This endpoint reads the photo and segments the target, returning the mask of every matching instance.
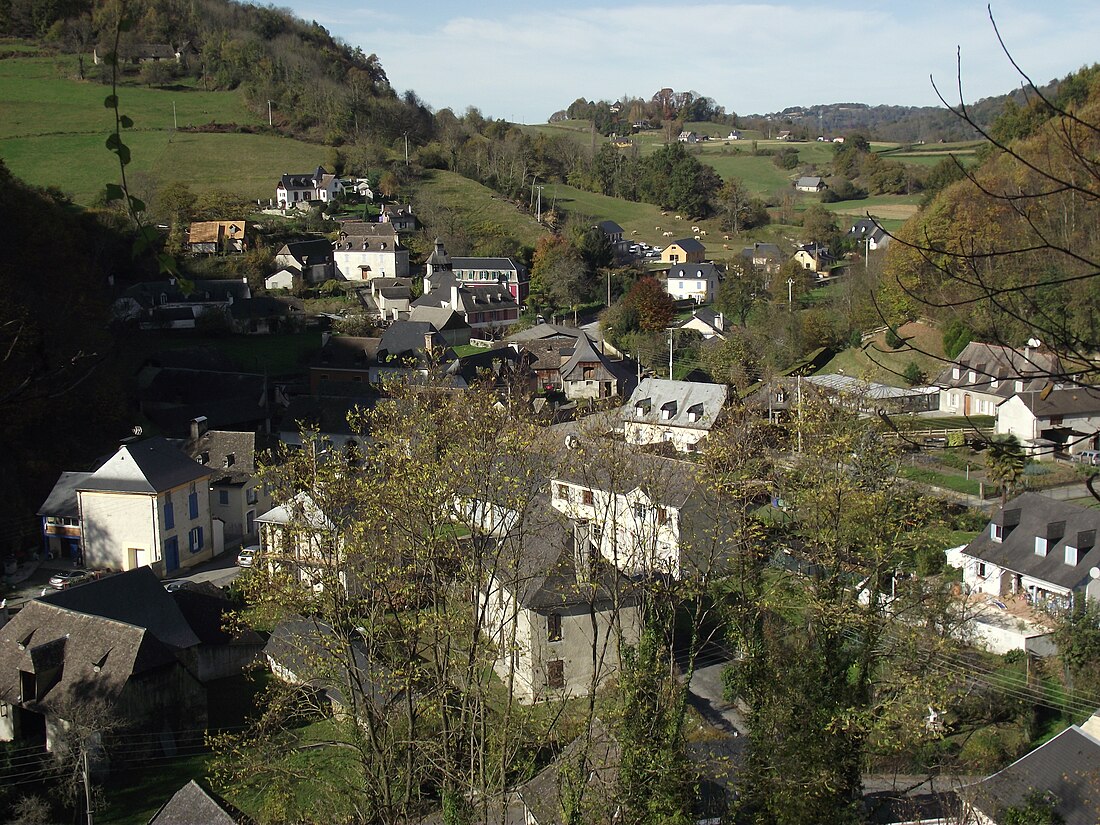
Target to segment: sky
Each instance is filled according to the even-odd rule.
[[[1001,50],[985,4],[974,0],[885,0],[754,3],[646,3],[627,0],[557,0],[550,2],[490,0],[462,3],[431,0],[369,5],[338,0],[292,0],[276,4],[324,26],[336,37],[377,56],[397,92],[413,89],[434,111],[447,107],[460,114],[473,105],[486,116],[524,123],[540,123],[578,98],[612,100],[627,96],[649,98],[662,87],[696,91],[736,114],[775,112],[787,107],[842,102],[922,106],[939,104],[930,77],[950,103],[959,101],[957,61],[961,60],[962,91],[965,102],[1006,93],[1024,82]],[[992,0],[992,12],[1007,47],[1020,67],[1039,85],[1100,60],[1100,7],[1092,0]]]

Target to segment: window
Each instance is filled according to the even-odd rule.
[[[557,660],[551,660],[547,662],[547,679],[548,687],[552,689],[561,689],[565,687],[564,666],[564,661],[559,659]]]
[[[562,640],[562,618],[560,614],[556,613],[550,613],[547,618],[547,640],[550,642],[557,642]]]
[[[225,467],[229,467],[234,466],[235,462],[235,453],[229,453],[225,455],[224,464]]]
[[[252,504],[256,504],[258,501],[258,493],[257,488],[253,487],[246,490],[246,503],[251,505]]]
[[[194,485],[191,485],[190,491],[188,497],[189,516],[192,520],[198,518],[199,511],[198,506],[198,497]]]
[[[591,506],[594,504],[594,496],[592,491],[585,489],[582,494],[582,500],[584,505]]]
[[[974,370],[970,370],[968,373],[968,379],[969,383],[974,384],[976,381],[976,374]]]
[[[556,500],[569,501],[569,487],[564,484],[554,484],[554,497]]]
[[[1034,550],[1035,554],[1044,557],[1047,555],[1048,549],[1048,543],[1046,538],[1038,535],[1035,540]]]
[[[668,513],[667,509],[663,507],[659,507],[657,510],[657,524],[662,525],[666,524],[668,520]]]
[[[1064,560],[1066,565],[1075,566],[1079,563],[1079,552],[1077,548],[1067,544],[1065,548],[1065,556]]]
[[[189,533],[189,549],[191,553],[196,553],[203,549],[203,528],[200,526],[191,529]]]
[[[166,529],[174,529],[174,507],[172,501],[168,499],[164,506],[164,521]]]
[[[990,536],[993,541],[998,543],[1002,542],[1004,533],[1002,525],[992,524],[990,526]]]
[[[220,505],[225,506],[229,504],[229,494],[228,490],[218,490],[218,500]]]
[[[633,508],[634,515],[636,519],[641,520],[646,518],[647,508],[644,503],[636,503]]]
[[[984,562],[980,562],[977,567],[977,575],[981,578],[985,579],[987,574],[986,565]]]
[[[1017,380],[1015,383],[1015,392],[1019,393],[1024,391],[1024,382],[1021,380]]]

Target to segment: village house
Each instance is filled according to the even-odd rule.
[[[207,715],[206,683],[237,674],[254,661],[263,645],[261,639],[250,631],[237,636],[222,629],[230,604],[216,589],[200,587],[169,594],[151,570],[137,569],[59,591],[28,602],[0,631],[0,740],[53,751],[64,747],[64,736],[74,713],[103,711],[94,702],[108,702],[118,713],[122,730],[151,735],[157,742],[147,756],[152,757],[162,748],[170,754],[179,744],[200,742]]]
[[[587,695],[594,684],[598,687],[617,672],[620,644],[635,644],[641,632],[641,614],[629,581],[599,561],[586,524],[572,523],[550,511],[544,523],[506,535],[496,564],[478,598],[485,616],[484,631],[499,652],[493,667],[502,680],[514,679],[515,696],[522,703],[532,703],[548,699]]]
[[[190,437],[184,445],[185,453],[194,461],[212,471],[209,481],[209,505],[212,517],[223,525],[224,542],[228,545],[251,543],[257,536],[255,521],[257,515],[271,508],[270,494],[257,477],[257,435],[253,432],[241,432],[208,430],[205,417],[193,420]]]
[[[512,294],[505,285],[495,282],[489,285],[465,287],[452,277],[441,277],[433,281],[434,287],[411,303],[411,312],[420,307],[446,307],[460,314],[472,330],[490,333],[506,329],[518,320],[520,312],[519,306]]]
[[[427,260],[423,288],[425,294],[452,280],[467,288],[485,287],[498,288],[502,287],[508,291],[517,304],[521,304],[527,299],[529,288],[529,274],[526,268],[509,258],[487,257],[450,257],[441,240],[437,238],[433,251]]]
[[[369,280],[369,299],[373,304],[379,318],[385,320],[396,320],[410,311],[412,296],[412,281],[408,278],[375,277]]]
[[[1037,460],[1048,460],[1058,457],[1067,458],[1077,456],[1084,451],[1095,451],[1100,448],[1100,388],[1094,387],[1061,388],[1017,393],[996,406],[996,433],[1014,435],[1028,454]]]
[[[661,251],[661,261],[668,264],[689,263],[703,263],[707,249],[701,242],[692,238],[684,238],[672,241]]]
[[[254,822],[219,796],[201,787],[193,778],[173,795],[149,820],[148,825],[209,825],[250,825]]]
[[[62,472],[46,500],[36,513],[42,520],[42,528],[45,551],[49,557],[71,559],[75,564],[82,560],[82,532],[77,488],[91,476],[91,472]]]
[[[168,43],[145,43],[119,44],[117,55],[119,65],[139,65],[147,63],[170,62],[180,63],[195,52],[191,44],[189,40],[177,48]],[[114,46],[94,46],[93,51],[93,64],[98,65],[104,64]]]
[[[228,221],[208,221],[191,223],[188,232],[186,244],[189,252],[195,255],[229,254],[242,254],[252,246],[252,225],[244,220],[232,220]]]
[[[290,289],[298,285],[320,284],[336,278],[337,273],[335,265],[334,249],[332,243],[322,237],[285,243],[276,253],[274,262],[275,272],[265,279],[265,286],[268,290],[279,289]]]
[[[823,179],[817,176],[802,176],[793,184],[798,192],[818,193],[823,191],[828,188]]]
[[[694,264],[676,264],[671,267],[665,280],[666,292],[675,300],[693,300],[698,304],[712,303],[716,299],[722,272],[716,264],[706,262]]]
[[[997,510],[986,529],[956,555],[963,568],[963,583],[970,592],[983,593],[1001,599],[1017,597],[1034,606],[1068,607],[1079,598],[1100,599],[1100,579],[1093,578],[1091,571],[1100,564],[1100,549],[1096,542],[1100,521],[1100,511],[1059,501],[1034,493],[1026,493],[1011,500]]]
[[[530,354],[530,368],[534,371],[536,388],[545,391],[554,390],[562,392],[568,399],[595,398],[610,398],[624,395],[634,383],[635,365],[621,358],[621,354],[604,342],[597,348],[594,340],[585,332],[577,328],[540,324],[507,337],[506,341],[514,350]]]
[[[279,209],[296,208],[308,208],[314,202],[328,203],[342,193],[343,188],[338,178],[334,175],[328,173],[319,165],[314,172],[296,174],[284,173],[276,187],[276,203]]]
[[[341,225],[338,237],[333,246],[333,257],[337,277],[351,281],[369,281],[377,277],[404,278],[409,275],[409,250],[401,245],[395,225],[388,223],[369,223],[358,221],[345,221]]]
[[[803,270],[818,273],[824,272],[834,265],[836,261],[825,245],[815,242],[811,242],[800,246],[793,256],[794,259]]]
[[[648,377],[639,383],[622,411],[624,434],[627,443],[641,445],[669,443],[679,452],[694,452],[715,425],[727,400],[727,389],[725,385],[672,380]]]
[[[678,134],[678,143],[694,144],[698,142],[698,135],[692,131],[685,130]]]
[[[873,251],[886,248],[889,242],[890,238],[883,228],[872,219],[864,218],[855,223],[846,234],[847,239],[859,244],[865,244],[868,250]]]
[[[742,250],[741,257],[755,268],[773,274],[779,270],[783,263],[784,257],[778,245],[771,243],[754,242],[751,247],[746,247]]]
[[[1021,349],[972,341],[940,374],[933,383],[940,388],[940,411],[954,415],[995,415],[998,404],[1017,394],[1043,391],[1061,371],[1060,360],[1053,353],[1031,346]]]
[[[78,484],[77,491],[85,564],[91,567],[126,571],[147,566],[159,575],[168,575],[207,561],[224,549],[221,521],[212,521],[208,489],[213,470],[192,460],[175,445],[160,436],[124,444],[101,466]]]
[[[412,206],[408,204],[385,204],[381,207],[379,222],[389,224],[397,233],[414,231],[417,227],[417,219],[413,213]]]
[[[727,323],[723,313],[710,307],[703,306],[694,310],[692,317],[681,323],[679,328],[694,331],[702,335],[705,340],[716,338],[725,339]]]
[[[176,278],[170,278],[164,281],[142,282],[129,286],[111,307],[112,319],[117,322],[135,322],[143,329],[194,329],[204,314],[212,313],[221,317],[228,325],[230,308],[235,301],[251,297],[251,292],[246,279],[207,279],[193,281],[191,289],[187,292]]]

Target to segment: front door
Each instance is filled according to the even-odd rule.
[[[968,394],[964,394],[964,415],[969,416],[971,413],[971,396]]]
[[[179,552],[178,537],[172,537],[165,542],[165,569],[166,573],[171,573],[179,568]]]

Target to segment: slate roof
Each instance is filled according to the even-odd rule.
[[[962,793],[970,798],[973,806],[990,817],[997,817],[1003,808],[1024,804],[1029,794],[1035,792],[1054,803],[1054,810],[1060,814],[1065,825],[1096,825],[1100,819],[1100,742],[1074,724],[1041,746],[1004,769],[979,783],[962,789]]]
[[[708,280],[713,277],[719,277],[723,274],[721,269],[716,264],[708,262],[676,264],[671,267],[667,276],[668,280],[678,279],[691,280]]]
[[[753,246],[745,247],[742,251],[741,256],[750,260],[758,257],[772,259],[777,259],[783,257],[780,248],[775,243],[754,243]]]
[[[536,825],[553,825],[561,820],[562,801],[561,796],[565,770],[576,775],[582,756],[586,770],[586,787],[582,797],[586,821],[611,821],[615,812],[611,808],[616,795],[620,765],[622,758],[621,748],[609,728],[596,716],[592,721],[590,736],[582,735],[573,740],[551,764],[518,789],[518,794],[526,806]]]
[[[331,242],[323,238],[288,242],[279,249],[277,256],[288,255],[303,266],[313,263],[325,262],[333,260],[333,248]]]
[[[698,430],[711,430],[727,400],[728,391],[725,385],[672,380],[656,378],[645,378],[637,387],[622,410],[623,420],[633,422],[655,425],[681,427]],[[694,414],[696,421],[690,420]],[[667,410],[669,418],[664,417]]]
[[[585,380],[597,380],[601,381],[618,380],[619,377],[613,364],[605,355],[597,351],[592,340],[587,334],[582,332],[577,338],[573,351],[568,360],[561,366],[560,370],[563,380],[568,381]],[[583,371],[585,364],[597,363],[599,368],[591,379],[584,378]]]
[[[1095,543],[1100,530],[1100,511],[1054,500],[1036,493],[1026,493],[1013,499],[995,513],[992,523],[1003,525],[1007,533],[1001,542],[994,541],[988,528],[971,541],[963,553],[1012,571],[1067,589],[1077,589],[1088,583],[1090,567],[1100,566],[1100,546]],[[1092,546],[1074,566],[1065,564],[1065,549],[1067,544],[1082,550],[1089,541],[1090,530]],[[1035,553],[1035,537],[1048,537],[1048,548],[1045,556]],[[1055,541],[1049,539],[1048,526],[1063,523],[1063,535]],[[1018,515],[1018,524],[1011,525]]]
[[[38,510],[37,515],[44,516],[67,518],[80,518],[77,490],[93,473],[87,472],[62,472],[46,500]]]
[[[269,416],[266,378],[259,374],[174,368],[152,368],[143,371],[140,380],[139,396],[142,411],[165,431],[184,433],[189,430],[190,420],[205,415],[212,429],[228,429],[234,427],[253,427]]]
[[[886,236],[885,231],[872,220],[865,218],[856,222],[849,230],[846,234],[849,238],[861,241],[869,237],[873,240],[877,241]]]
[[[677,245],[686,252],[705,252],[705,245],[693,238],[682,238],[670,242],[670,245]]]
[[[375,362],[381,339],[373,337],[334,335],[328,339],[311,363],[311,367],[317,369],[330,368],[334,369],[365,370]]]
[[[1017,394],[1021,402],[1038,418],[1068,417],[1072,418],[1100,414],[1100,387],[1078,387],[1078,388],[1054,390],[1046,394],[1039,392],[1026,392]]]
[[[78,490],[150,494],[160,493],[188,483],[209,477],[212,473],[210,469],[195,462],[164,438],[157,436],[121,446],[116,453],[97,470],[79,484]]]
[[[1055,354],[1034,349],[1019,350],[1004,346],[971,341],[956,358],[954,364],[947,365],[933,383],[942,388],[955,389],[966,389],[999,396],[1006,399],[1020,392],[1039,392],[1061,372],[1060,361]],[[953,378],[953,370],[956,365],[960,368],[959,378]],[[1022,390],[1017,390],[1015,384],[1018,379],[1023,381]],[[972,369],[975,373],[975,380],[970,382],[969,373]],[[994,379],[998,381],[998,387],[991,386]]]
[[[461,314],[448,307],[413,306],[409,312],[408,322],[427,322],[436,330],[441,332],[447,330],[469,329],[469,325]]]
[[[596,227],[601,230],[604,234],[611,235],[617,234],[621,235],[624,231],[622,227],[612,220],[603,220],[596,224]]]
[[[460,270],[464,271],[472,270],[511,271],[520,272],[526,269],[509,258],[503,257],[451,257],[452,270]]]
[[[172,796],[153,816],[147,825],[242,825],[253,821],[235,809],[224,800],[199,786],[195,781],[191,780]]]
[[[162,296],[166,296],[168,303],[193,303],[210,302],[227,303],[231,300],[245,299],[251,296],[250,288],[244,279],[198,279],[191,282],[193,287],[189,294],[185,294],[175,278],[162,281],[140,282],[129,287],[122,294],[124,298],[129,298],[148,309],[160,306]]]
[[[823,181],[821,177],[817,176],[802,176],[797,181],[795,185],[798,188],[818,188],[823,185]]]
[[[296,174],[285,173],[281,176],[279,185],[284,188],[289,189],[313,189],[315,186],[327,173],[324,168],[319,166],[314,172],[306,173],[294,173]]]
[[[333,700],[346,705],[348,695],[354,692],[371,703],[377,713],[383,712],[402,700],[405,694],[404,687],[398,675],[384,665],[371,659],[362,638],[340,639],[330,625],[316,620],[299,618],[282,621],[273,631],[264,652],[270,662],[287,672],[295,682],[324,689]]]
[[[720,313],[716,310],[708,306],[696,308],[691,318],[687,319],[680,326],[685,326],[696,320],[706,325],[717,333],[722,333],[725,323],[723,319],[722,326],[719,326],[719,319]]]
[[[211,484],[223,481],[246,481],[256,470],[255,456],[256,450],[256,434],[252,432],[209,430],[201,435],[197,441],[188,440],[184,449],[190,459],[206,467],[212,472]]]
[[[381,338],[378,348],[378,358],[381,362],[389,358],[415,358],[418,363],[424,360],[426,339],[430,336],[433,349],[443,349],[442,359],[450,361],[456,356],[433,325],[426,321],[396,321],[386,329]]]
[[[527,329],[512,333],[504,339],[508,342],[523,342],[561,337],[564,338],[575,339],[585,334],[582,330],[577,328],[541,323]]]

